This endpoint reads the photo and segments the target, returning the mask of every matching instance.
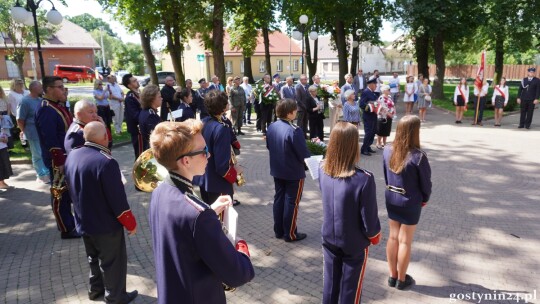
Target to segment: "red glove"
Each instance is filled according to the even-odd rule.
[[[236,245],[236,250],[250,257],[249,249],[247,243],[243,240],[239,240]]]
[[[239,141],[236,141],[232,143],[232,146],[237,149],[240,149],[241,147]]]
[[[132,213],[131,210],[125,210],[121,215],[117,217],[118,221],[129,231],[131,231],[135,229],[137,225],[135,218]]]
[[[369,238],[370,241],[372,245],[376,245],[380,242],[381,236],[381,235],[379,232],[376,236]]]

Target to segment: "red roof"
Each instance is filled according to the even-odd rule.
[[[288,56],[289,54],[297,56],[301,56],[301,49],[293,40],[283,33],[279,31],[275,31],[269,34],[270,46],[269,48],[271,56]],[[224,43],[223,50],[226,56],[242,56],[241,49],[236,49],[232,50],[230,46],[230,37],[225,29],[224,36]],[[258,43],[253,56],[264,56],[264,40],[260,32],[258,39]],[[211,56],[211,52],[207,54]]]

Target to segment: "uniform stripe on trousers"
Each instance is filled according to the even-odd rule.
[[[301,179],[299,182],[299,185],[296,198],[295,201],[295,206],[291,224],[290,229],[289,236],[290,240],[295,240],[296,236],[294,232],[296,229],[296,222],[298,210],[298,206],[302,195],[304,182],[305,179]]]
[[[365,272],[365,268],[367,263],[369,248],[370,247],[366,247],[364,250],[364,259],[361,270],[357,287],[356,294],[355,298],[354,303],[358,304],[360,300],[362,291],[363,280]]]
[[[62,217],[60,213],[60,205],[62,197],[59,198],[61,199],[57,199],[53,197],[53,212],[60,230],[62,232],[68,232],[63,222]]]

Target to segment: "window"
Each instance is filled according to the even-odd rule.
[[[226,74],[232,74],[232,61],[226,61],[225,64],[225,70]]]
[[[244,73],[244,60],[241,60],[240,63],[240,73]]]
[[[21,77],[17,66],[13,61],[7,59],[9,58],[7,56],[5,57],[7,68],[8,77],[11,78],[19,78]]]
[[[293,71],[298,71],[299,69],[299,60],[293,60]]]
[[[329,71],[328,68],[328,63],[326,62],[324,63],[323,64],[323,71]]]
[[[277,59],[277,72],[283,72],[283,60],[279,59],[278,61]]]
[[[265,60],[261,60],[259,63],[259,71],[260,73],[264,73],[266,71],[265,66]]]
[[[339,71],[339,63],[334,62],[332,63],[332,67],[331,71]]]

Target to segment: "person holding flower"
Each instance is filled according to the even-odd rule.
[[[383,149],[386,144],[387,138],[390,134],[392,126],[392,121],[395,114],[395,110],[394,103],[391,97],[391,88],[387,85],[383,85],[381,89],[382,93],[378,100],[379,104],[382,105],[378,108],[377,131],[377,143],[376,147],[379,149]]]

